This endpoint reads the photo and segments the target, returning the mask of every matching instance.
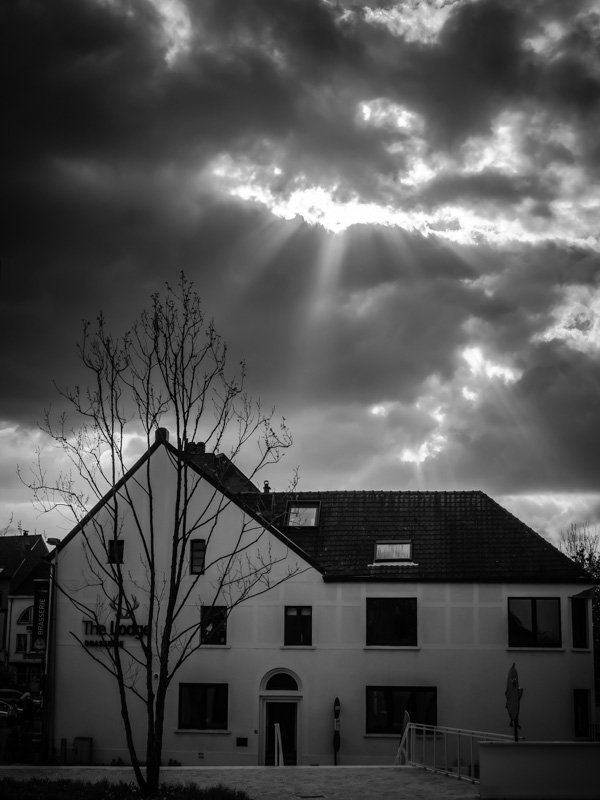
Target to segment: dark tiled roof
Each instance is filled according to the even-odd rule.
[[[270,508],[271,521],[322,567],[328,580],[536,582],[594,582],[586,573],[547,541],[481,491],[327,491],[320,492],[274,493],[246,499]],[[376,540],[403,540],[412,540],[412,565],[373,565]],[[313,528],[297,528],[286,526],[286,507],[292,501],[320,503],[319,525]]]
[[[45,560],[41,561],[37,561],[21,578],[22,570],[19,570],[11,584],[11,595],[24,596],[29,596],[34,595],[37,587],[37,581],[50,581],[50,563]]]
[[[13,578],[18,571],[22,572],[30,566],[31,568],[42,558],[48,554],[48,549],[41,535],[30,535],[0,536],[0,578]]]

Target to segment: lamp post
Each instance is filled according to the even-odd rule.
[[[334,765],[337,765],[337,754],[340,748],[340,712],[341,706],[339,698],[337,696],[334,701],[333,709],[334,715],[334,730],[333,739],[334,761]]]
[[[55,654],[57,587],[58,571],[58,546],[62,540],[55,538],[48,538],[46,542],[55,548],[52,554],[53,558],[50,569],[47,628],[44,658],[43,692],[43,742],[42,749],[45,760],[49,763],[53,755],[53,732],[55,697]]]

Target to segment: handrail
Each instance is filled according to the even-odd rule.
[[[479,783],[479,743],[483,741],[513,741],[514,737],[510,735],[464,729],[407,722],[404,728],[394,764],[404,764],[421,767],[435,772],[468,780],[474,783]],[[441,747],[437,746],[441,739]]]

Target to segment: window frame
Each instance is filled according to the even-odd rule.
[[[509,596],[507,602],[508,647],[520,649],[549,649],[554,650],[562,648],[562,618],[561,598],[557,596]],[[555,602],[557,629],[557,640],[555,644],[539,640],[543,631],[538,630],[538,602]],[[522,602],[527,600],[530,604],[531,628],[531,637],[529,638],[512,627],[511,617],[520,619],[513,611],[511,615],[511,603],[517,601]]]
[[[284,608],[284,646],[289,647],[312,647],[312,606],[306,605],[286,605]],[[300,621],[303,617],[308,620],[307,626],[308,630],[306,637],[309,641],[300,641],[306,632],[305,627]],[[294,626],[292,620],[294,616],[299,620],[298,624]],[[290,612],[295,609],[297,614],[293,615]],[[302,611],[308,610],[309,614],[303,614]]]
[[[199,633],[201,646],[205,646],[220,647],[227,646],[227,637],[228,607],[221,605],[202,605],[200,609],[200,624]],[[222,637],[213,631],[207,631],[207,626],[212,623],[218,625],[224,623],[224,628]],[[222,641],[214,641],[215,638],[222,638]],[[216,619],[209,619],[213,617]]]
[[[589,605],[588,598],[579,596],[570,597],[571,619],[571,644],[573,649],[589,650],[590,646],[589,625]],[[576,609],[582,609],[582,619],[577,619],[579,613]]]
[[[314,528],[319,527],[320,520],[321,502],[319,501],[288,501],[286,509],[286,513],[285,522],[287,527],[297,528],[301,529],[306,528]],[[315,509],[314,522],[307,524],[299,524],[291,522],[292,516],[292,511],[295,509]]]
[[[107,553],[108,563],[115,565],[124,563],[124,540],[121,538],[112,538],[107,541]]]
[[[422,686],[384,685],[367,684],[365,688],[365,735],[370,736],[392,736],[397,737],[401,734],[405,711],[409,712],[411,721],[420,724],[437,725],[437,686],[426,685]],[[370,704],[370,694],[376,692],[384,693],[384,702],[389,710],[386,714],[389,723],[383,727],[373,724],[373,710]],[[416,695],[426,693],[430,695],[429,702],[433,699],[433,713],[427,714],[424,719],[414,709]],[[394,712],[399,703],[393,700],[393,693],[410,694],[400,713],[400,719],[395,719]]]
[[[34,606],[33,604],[23,609],[17,618],[16,623],[18,625],[32,625],[33,623]]]
[[[365,643],[366,647],[392,647],[396,648],[408,647],[413,648],[418,647],[418,602],[417,597],[390,597],[375,596],[366,598],[366,618]],[[399,636],[389,634],[398,632],[393,630],[397,623],[393,619],[386,622],[388,630],[384,630],[383,638],[375,628],[375,624],[383,619],[383,606],[387,605],[391,606],[393,602],[398,607],[405,605],[407,606],[403,613],[409,612],[415,618],[402,625],[407,625],[407,631],[402,631]]]
[[[402,563],[411,562],[413,557],[412,548],[412,540],[408,538],[395,540],[377,540],[374,544],[374,555],[373,557],[374,563]],[[378,555],[378,548],[380,547],[391,546],[404,545],[408,545],[408,556],[394,557],[395,556],[387,557]]]
[[[190,574],[195,575],[201,575],[205,574],[206,548],[206,539],[190,539],[189,560],[189,564]]]
[[[15,638],[15,653],[21,654],[30,652],[29,639],[29,633],[16,633]]]
[[[184,731],[224,731],[228,730],[229,714],[229,684],[222,682],[183,682],[179,684],[178,707],[178,729]],[[186,691],[190,691],[190,687],[194,687],[200,697],[196,698],[199,702],[198,716],[191,717],[188,723],[184,713],[190,709],[184,709],[183,696]],[[215,703],[224,703],[224,715],[221,707],[218,720],[207,718],[208,693],[212,689],[215,693]],[[185,698],[191,703],[190,698]]]

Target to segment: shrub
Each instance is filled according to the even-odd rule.
[[[141,800],[141,796],[136,785],[132,783],[111,783],[105,780],[94,783],[62,779],[56,780],[33,779],[21,781],[10,778],[0,778],[0,797],[4,800]],[[177,784],[162,784],[157,795],[152,800],[252,800],[243,792],[220,785],[203,789],[190,783],[185,785]]]

